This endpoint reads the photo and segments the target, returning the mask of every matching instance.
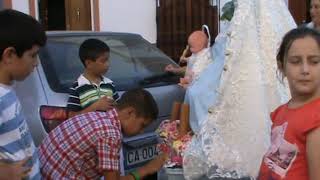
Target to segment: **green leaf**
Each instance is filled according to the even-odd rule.
[[[232,18],[234,13],[235,7],[234,1],[236,0],[233,0],[228,2],[223,6],[222,11],[222,13],[221,20],[225,20],[230,21]]]

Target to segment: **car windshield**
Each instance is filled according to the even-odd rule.
[[[138,87],[151,87],[171,84],[177,82],[178,77],[164,72],[164,67],[169,64],[173,64],[176,65],[172,60],[151,44],[138,35],[126,34],[119,34],[109,35],[105,34],[99,35],[83,35],[49,36],[46,46],[40,50],[39,57],[50,86],[55,92],[60,92],[65,93],[80,74],[85,70],[78,56],[78,50],[81,43],[88,38],[97,38],[107,43],[110,48],[110,66],[108,72],[104,75],[114,81],[117,90],[122,91]]]

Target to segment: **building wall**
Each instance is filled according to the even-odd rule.
[[[27,0],[12,0],[12,8],[19,11],[23,12],[27,14],[29,14],[29,1]]]
[[[136,33],[141,35],[151,43],[155,43],[157,35],[156,26],[156,0],[100,0],[99,3],[100,7],[99,11],[100,17],[100,31],[108,31],[129,32]],[[29,9],[29,0],[12,0],[12,8],[18,10],[27,14],[30,14]],[[38,17],[38,8],[36,3],[35,12],[36,17]]]
[[[156,43],[157,32],[156,29],[157,28],[156,23],[156,0],[100,0],[99,5],[100,3],[100,31],[109,31],[128,32],[137,33],[141,35],[151,43]]]
[[[99,11],[100,31],[108,31],[127,32],[136,33],[141,35],[151,43],[156,43],[157,37],[156,11],[156,0],[99,0]],[[23,12],[29,14],[29,0],[12,0],[12,8]],[[216,0],[217,3],[220,2],[220,11],[224,4],[231,0]],[[225,25],[222,21],[220,24],[220,31],[226,29]],[[36,2],[35,13],[35,17],[38,17],[38,8]],[[91,9],[93,14],[94,9]],[[283,0],[287,2],[289,0]],[[93,17],[92,22],[93,24]]]
[[[100,31],[106,31],[127,32],[136,33],[141,35],[147,40],[152,43],[156,43],[157,39],[156,9],[156,0],[99,0],[100,27]],[[12,8],[23,12],[29,14],[29,0],[12,0]],[[220,7],[230,0],[220,0]],[[36,13],[36,17],[38,17],[38,8],[36,3],[35,11]],[[95,9],[91,9],[92,15],[94,10]],[[94,24],[91,25],[94,27]],[[93,24],[93,17],[92,22]]]

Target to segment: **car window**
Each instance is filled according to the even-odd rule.
[[[105,76],[114,81],[117,90],[122,91],[137,87],[146,86],[151,87],[171,84],[177,82],[178,77],[164,73],[164,67],[169,64],[173,64],[173,61],[159,50],[138,35],[121,35],[87,36],[84,35],[80,36],[66,36],[48,37],[47,45],[40,50],[39,57],[50,86],[55,91],[65,93],[79,75],[83,72],[84,68],[78,56],[78,50],[81,43],[88,38],[97,38],[107,43],[110,48],[110,67]],[[156,81],[145,81],[145,79],[151,78],[155,77]]]

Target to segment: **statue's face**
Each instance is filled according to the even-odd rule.
[[[190,50],[191,53],[197,53],[199,52],[206,47],[208,40],[208,39],[204,32],[200,31],[196,31],[194,32],[190,35],[188,39],[188,43]]]
[[[197,53],[201,51],[201,50],[205,47],[202,45],[198,42],[189,42],[188,45],[189,43],[190,52],[193,53]]]

